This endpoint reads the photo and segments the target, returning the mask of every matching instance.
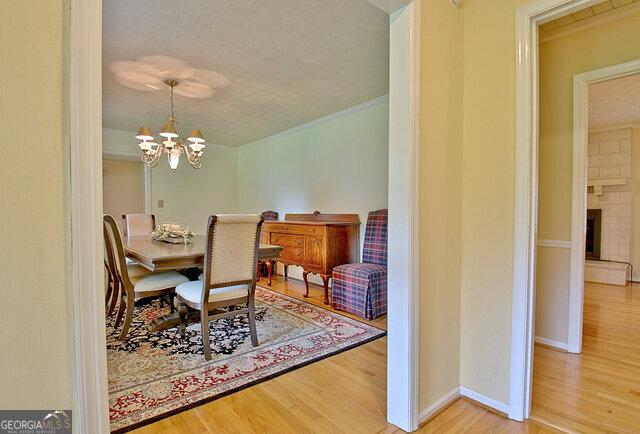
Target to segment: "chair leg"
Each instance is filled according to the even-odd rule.
[[[112,293],[112,282],[110,277],[109,277],[106,289],[105,296],[105,305],[108,306],[109,306]]]
[[[134,302],[133,297],[127,297],[126,308],[126,314],[124,324],[120,336],[120,340],[124,340],[126,337],[128,331],[132,322],[134,310]]]
[[[248,304],[249,313],[248,314],[250,332],[252,345],[256,348],[259,344],[257,336],[257,332],[255,318],[255,304],[252,298]]]
[[[268,286],[271,286],[272,284],[273,265],[274,264],[270,261],[267,261],[266,263],[268,279]]]
[[[117,314],[116,319],[114,326],[116,328],[118,328],[124,314],[127,302],[126,303],[126,298],[124,294],[123,293],[120,297],[120,301]]]
[[[178,314],[179,314],[180,324],[180,333],[183,340],[186,336],[186,332],[187,312],[187,308],[185,304],[182,300],[179,299]]]
[[[115,309],[117,302],[117,301],[120,296],[120,289],[118,281],[116,280],[117,281],[113,281],[113,285],[111,297],[110,304],[107,314],[107,316],[111,316],[113,313]]]
[[[261,266],[262,260],[258,260],[257,262],[256,273],[256,280],[258,283],[261,279]]]
[[[170,307],[170,313],[174,313],[176,312],[175,305],[175,293],[172,292],[168,294],[168,295]]]
[[[201,312],[201,326],[202,340],[205,358],[208,362],[212,358],[209,338],[209,325],[207,307],[203,305],[204,309]]]

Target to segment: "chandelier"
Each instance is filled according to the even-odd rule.
[[[155,167],[158,163],[163,154],[167,154],[167,158],[170,168],[174,173],[177,169],[181,155],[184,153],[190,165],[196,169],[201,168],[201,160],[205,146],[205,140],[200,130],[196,129],[191,131],[191,135],[186,139],[191,143],[187,146],[179,140],[180,130],[178,121],[174,113],[174,104],[173,100],[174,92],[174,88],[180,84],[177,80],[168,79],[163,82],[171,89],[170,97],[171,109],[171,113],[159,134],[165,140],[158,144],[148,127],[141,127],[135,138],[142,141],[138,145],[143,153],[141,157],[142,161],[150,167]]]

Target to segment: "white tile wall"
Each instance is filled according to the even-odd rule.
[[[592,191],[588,191],[587,200],[587,208],[592,209],[603,209],[603,216],[601,242],[601,258],[617,261],[630,261],[630,252],[632,216],[632,191],[631,178],[626,185],[604,186],[604,196],[595,196]],[[614,130],[589,133],[588,156],[588,168],[587,175],[589,179],[620,176],[631,177],[632,160],[631,149],[632,128],[623,128]],[[606,275],[606,271],[594,271],[593,280],[607,279],[603,276],[595,276],[599,273]]]

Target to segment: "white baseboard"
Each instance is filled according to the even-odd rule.
[[[419,415],[419,424],[427,420],[447,406],[452,402],[459,398],[460,394],[459,387],[456,387],[437,400],[430,406],[421,411]]]
[[[460,395],[464,396],[472,400],[492,408],[500,412],[507,414],[509,413],[509,405],[494,399],[463,386],[460,386]]]
[[[537,336],[535,338],[535,342],[538,343],[548,346],[566,351],[568,347],[568,344],[563,342],[553,340]]]

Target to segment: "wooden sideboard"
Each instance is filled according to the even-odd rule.
[[[305,298],[309,295],[308,273],[317,274],[322,278],[324,289],[324,303],[329,305],[328,288],[328,282],[334,267],[347,263],[359,262],[359,250],[360,246],[359,233],[360,222],[357,214],[322,214],[316,211],[312,214],[286,214],[285,220],[271,221],[265,221],[262,228],[261,243],[282,246],[283,250],[275,261],[283,263],[286,277],[288,265],[295,265],[303,268],[303,277],[306,287]]]

